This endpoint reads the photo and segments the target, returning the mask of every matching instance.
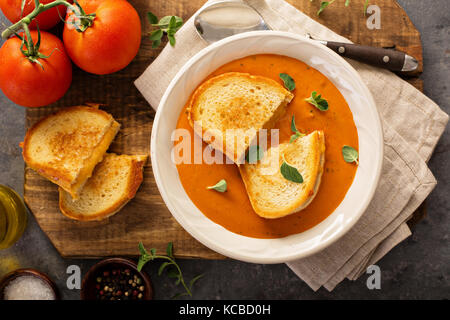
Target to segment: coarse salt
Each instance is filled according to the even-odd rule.
[[[20,276],[9,283],[4,290],[4,299],[7,300],[55,300],[55,296],[53,290],[47,283],[40,279],[34,276]]]

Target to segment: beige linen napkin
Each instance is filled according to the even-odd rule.
[[[346,278],[354,280],[364,273],[368,266],[375,263],[394,247],[411,234],[406,222],[415,210],[434,188],[436,181],[426,164],[446,126],[449,118],[437,105],[415,88],[392,73],[354,61],[348,60],[359,73],[372,93],[382,118],[384,137],[384,160],[381,178],[373,199],[368,208],[356,225],[345,235],[333,244],[315,255],[286,264],[315,291],[322,286],[331,291],[339,283]],[[187,60],[208,45],[197,35],[191,17],[177,33],[177,43],[175,47],[166,46],[158,57],[134,83],[155,110],[170,81]],[[349,41],[320,24],[282,0],[244,0],[259,12],[272,29],[291,32],[303,35],[309,32],[313,37],[335,41]]]

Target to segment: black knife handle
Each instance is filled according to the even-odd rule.
[[[344,43],[336,42],[327,42],[326,46],[342,56],[349,58],[375,66],[388,69],[394,71],[402,71],[405,61],[406,53],[392,49],[387,49],[376,47]]]

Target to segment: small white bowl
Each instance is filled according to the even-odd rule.
[[[381,123],[375,103],[368,89],[352,66],[337,54],[323,45],[301,36],[291,33],[272,31],[257,31],[240,34],[224,39],[209,46],[198,53],[185,64],[171,82],[160,103],[154,120],[151,138],[151,158],[153,171],[157,185],[164,201],[175,219],[196,239],[209,248],[223,255],[239,260],[256,263],[279,263],[291,261],[311,255],[330,245],[342,236],[356,223],[367,207],[375,191],[381,171],[383,155],[383,140]],[[359,145],[359,165],[354,180],[343,201],[333,213],[318,225],[304,232],[278,239],[257,239],[236,234],[213,222],[203,215],[188,197],[180,181],[175,164],[171,160],[171,151],[173,147],[171,135],[176,126],[178,118],[191,93],[207,76],[221,66],[231,61],[251,55],[268,53],[288,56],[304,62],[324,74],[339,90],[346,100],[352,112],[358,133]]]

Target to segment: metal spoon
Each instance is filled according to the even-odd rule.
[[[214,3],[207,6],[197,13],[194,20],[194,24],[199,35],[208,42],[212,43],[233,35],[249,31],[264,30],[270,30],[270,28],[259,13],[254,8],[242,2],[226,0]],[[325,45],[340,55],[349,58],[379,67],[385,68],[394,71],[409,72],[418,69],[418,61],[411,56],[398,50],[352,44],[347,43],[335,42],[313,39]],[[308,34],[307,36],[312,39]]]

